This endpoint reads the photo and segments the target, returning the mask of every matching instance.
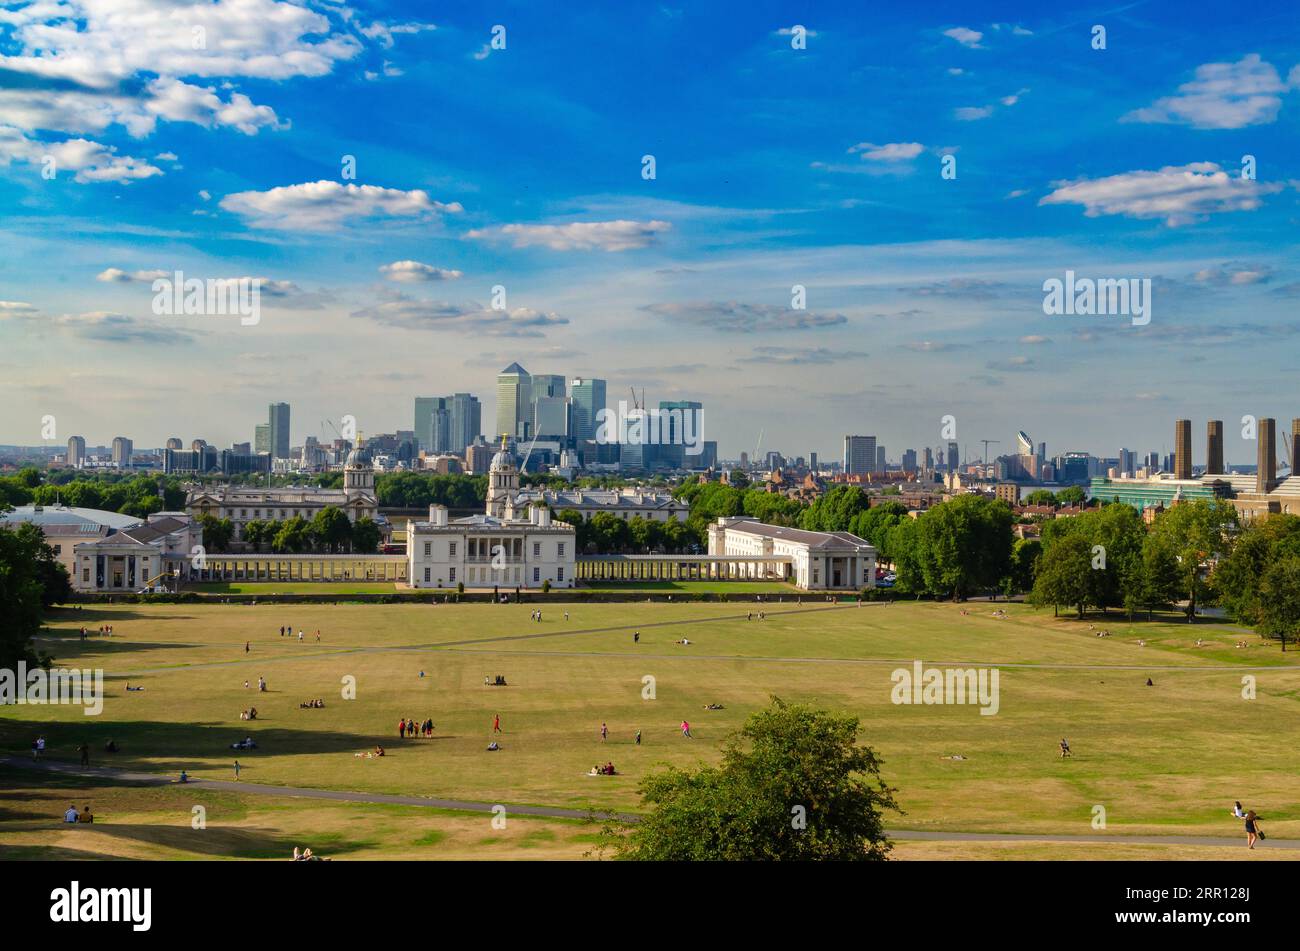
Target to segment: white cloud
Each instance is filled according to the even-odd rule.
[[[644,248],[654,243],[658,234],[671,230],[671,223],[657,220],[643,222],[631,220],[617,220],[598,222],[576,222],[560,225],[535,225],[513,224],[492,228],[470,230],[466,236],[475,239],[509,239],[516,248],[539,246],[559,251],[578,250],[600,250],[612,252]]]
[[[412,260],[402,260],[380,266],[379,270],[389,281],[408,283],[416,283],[459,279],[463,273],[458,270],[444,269]]]
[[[983,106],[981,107],[960,107],[954,110],[954,117],[961,121],[975,121],[989,117],[994,111],[992,106]]]
[[[446,203],[434,201],[422,190],[405,191],[377,186],[321,180],[314,182],[273,188],[265,192],[249,191],[231,194],[220,200],[220,207],[241,217],[252,227],[279,230],[323,231],[364,220],[387,219],[429,220],[445,213],[458,213],[464,210],[458,202]]]
[[[901,143],[890,143],[879,145],[868,142],[863,142],[848,148],[849,154],[860,153],[863,160],[878,161],[900,161],[913,159],[924,151],[924,146],[920,143],[915,142]]]
[[[943,35],[948,37],[969,48],[979,48],[980,42],[983,38],[984,33],[964,27],[956,27],[943,31]]]
[[[401,34],[416,34],[427,31],[433,31],[437,29],[436,24],[413,22],[398,24],[386,24],[376,20],[368,26],[361,28],[360,32],[367,37],[376,40],[384,49],[391,48],[394,44],[394,36]]]
[[[130,283],[134,282],[149,283],[157,279],[170,278],[173,273],[162,270],[139,270],[130,272],[117,268],[107,268],[96,276],[97,281],[108,283]]]
[[[115,148],[85,139],[71,139],[56,143],[38,141],[28,138],[19,130],[12,127],[0,125],[0,164],[7,165],[14,160],[52,168],[56,176],[71,171],[77,183],[114,182],[121,184],[162,174],[161,170],[146,160],[118,154]]]
[[[1131,112],[1124,117],[1126,121],[1185,124],[1202,129],[1233,129],[1274,122],[1281,107],[1281,93],[1288,90],[1288,82],[1283,81],[1276,68],[1256,54],[1249,54],[1236,63],[1207,63],[1196,68],[1194,80],[1180,86],[1177,95],[1161,98],[1150,106]]]
[[[492,337],[538,338],[543,336],[546,328],[568,324],[568,320],[553,313],[524,308],[497,310],[472,302],[459,304],[442,301],[423,300],[399,295],[378,304],[353,312],[352,317],[368,319],[387,326],[411,330],[448,330]]]
[[[1263,183],[1224,172],[1216,163],[1202,162],[1178,166],[1167,166],[1156,171],[1138,170],[1096,179],[1084,179],[1053,183],[1055,190],[1040,200],[1039,205],[1068,204],[1083,205],[1086,216],[1119,215],[1142,219],[1163,219],[1170,227],[1185,224],[1209,214],[1225,212],[1254,210],[1261,205],[1263,196],[1281,190],[1283,183]]]
[[[1229,262],[1219,266],[1201,269],[1193,273],[1192,278],[1199,283],[1217,286],[1245,286],[1270,282],[1274,275],[1273,269],[1267,265],[1254,266],[1239,262]]]

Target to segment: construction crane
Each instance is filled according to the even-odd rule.
[[[990,444],[996,444],[1000,443],[1000,440],[994,440],[984,439],[979,441],[983,442],[983,451],[982,462],[986,464],[989,462],[988,455],[988,448]]]

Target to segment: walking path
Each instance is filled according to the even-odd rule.
[[[487,802],[258,784],[235,781],[191,779],[187,785],[195,788],[271,796],[283,796],[347,802],[401,805],[471,812],[490,812],[503,805],[508,814],[577,820],[618,818],[635,821],[638,816],[628,813],[604,812],[557,807],[498,804]],[[955,841],[1011,843],[1061,843],[1212,846],[1242,847],[1243,837],[1126,835],[1111,834],[1093,835],[981,833],[942,831],[886,830],[889,837],[902,841]],[[56,761],[37,761],[13,756],[0,759],[0,765],[10,768],[43,770],[87,778],[134,782],[149,785],[180,785],[174,778],[107,767],[84,767]],[[1300,849],[1300,840],[1281,840],[1270,838],[1260,848]]]

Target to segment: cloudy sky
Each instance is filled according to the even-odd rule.
[[[725,457],[761,448],[838,455],[843,433],[877,434],[890,452],[939,442],[940,418],[951,413],[974,458],[986,436],[1008,452],[1020,428],[1055,451],[1169,448],[1174,416],[1228,419],[1228,459],[1247,462],[1253,450],[1235,437],[1241,415],[1300,416],[1294,369],[1299,348],[1300,18],[1290,0],[1223,6],[1206,3],[1007,7],[833,3],[575,5],[552,2],[469,4],[134,0],[34,0],[0,5],[0,443],[40,444],[42,416],[96,444],[127,434],[144,448],[173,435],[225,445],[250,439],[270,400],[292,403],[294,443],[351,413],[365,432],[411,428],[414,395],[478,393],[491,429],[494,373],[514,360],[533,372],[607,377],[611,401],[642,387],[650,399],[699,399]],[[1081,277],[1152,280],[1151,320],[1043,314],[1043,283],[1070,270]],[[261,319],[154,313],[152,281],[175,271],[194,279],[263,278]]]

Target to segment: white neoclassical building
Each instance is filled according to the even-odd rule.
[[[848,532],[818,532],[767,524],[751,517],[720,517],[709,529],[709,556],[788,559],[788,563],[768,562],[755,569],[764,572],[762,576],[787,580],[806,590],[852,590],[875,586],[877,553],[869,542]]]
[[[573,525],[552,521],[550,511],[543,505],[531,506],[521,519],[506,514],[507,502],[519,488],[519,474],[512,456],[503,449],[495,455],[490,466],[486,514],[450,520],[445,506],[431,505],[428,521],[409,523],[407,540],[408,584],[414,588],[457,588],[462,582],[466,588],[539,588],[548,583],[552,588],[573,588],[576,576],[576,534]]]
[[[151,515],[144,523],[112,533],[96,540],[76,544],[74,550],[75,567],[71,579],[74,589],[83,592],[129,592],[162,585],[176,576],[188,577],[196,547],[202,545],[202,528],[188,514],[176,512],[161,512]]]

